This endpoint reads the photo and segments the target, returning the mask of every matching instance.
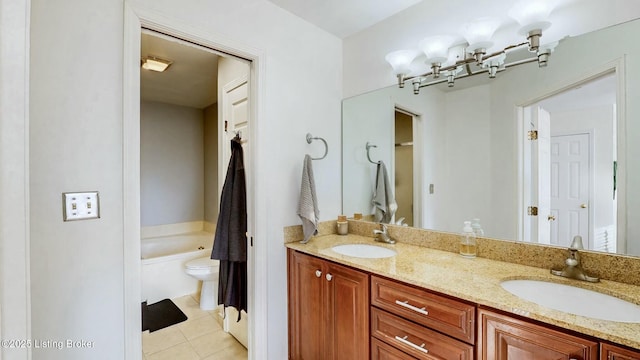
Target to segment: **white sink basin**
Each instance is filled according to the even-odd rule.
[[[523,299],[545,307],[581,316],[603,320],[632,323],[640,323],[640,306],[624,300],[598,292],[572,286],[544,281],[528,280],[510,280],[500,283],[504,289]]]
[[[347,244],[345,245],[339,245],[332,247],[332,250],[340,254],[353,257],[364,258],[385,258],[394,256],[398,253],[394,250],[379,246],[364,244]]]

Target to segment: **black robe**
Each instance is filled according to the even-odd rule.
[[[242,145],[240,140],[237,136],[231,142],[231,156],[222,192],[219,214],[211,258],[220,260],[219,271],[218,304],[235,307],[238,311],[238,322],[240,318],[240,312],[247,309],[247,219],[246,196],[246,186]]]

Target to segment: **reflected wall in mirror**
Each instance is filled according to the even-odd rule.
[[[640,107],[630,100],[640,97],[640,45],[632,37],[640,31],[640,19],[563,40],[556,48],[547,68],[539,69],[536,64],[527,64],[510,70],[489,81],[472,78],[458,81],[454,88],[438,85],[424,88],[415,96],[410,89],[393,86],[343,100],[343,214],[372,213],[372,197],[376,166],[367,160],[366,143],[376,144],[369,156],[387,163],[392,184],[397,183],[402,175],[396,175],[397,155],[394,113],[397,109],[412,114],[413,172],[413,226],[449,232],[460,232],[465,220],[479,218],[486,237],[568,245],[573,235],[581,234],[592,249],[640,256],[640,162],[634,160],[640,156],[637,117]],[[586,152],[586,175],[578,176],[577,165],[568,165],[569,176],[560,176],[549,164],[542,173],[534,177],[532,161],[525,158],[525,153],[538,150],[525,138],[531,127],[534,110],[549,108],[550,120],[549,134],[559,140],[562,135],[587,133],[587,140],[580,140]],[[559,187],[560,182],[577,185],[565,191],[574,192],[586,181],[587,199],[578,199],[578,208],[562,216],[544,204]],[[596,95],[583,110],[567,110],[568,100],[551,96],[577,88],[598,90]],[[539,215],[534,219],[526,213],[530,206],[538,206]],[[550,154],[557,143],[551,142],[545,149]]]

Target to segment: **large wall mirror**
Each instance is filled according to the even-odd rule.
[[[640,106],[635,104],[640,95],[640,45],[634,38],[640,31],[640,19],[577,36],[563,39],[552,54],[548,67],[541,69],[534,63],[512,68],[489,80],[478,76],[457,81],[452,89],[445,84],[424,87],[417,96],[408,88],[389,87],[345,99],[343,105],[343,213],[349,215],[356,213],[373,214],[372,198],[374,191],[378,161],[386,163],[399,208],[394,220],[412,226],[449,232],[461,232],[463,221],[478,219],[487,237],[567,246],[574,235],[582,235],[586,247],[593,250],[640,256],[640,173],[640,135],[637,131]]]

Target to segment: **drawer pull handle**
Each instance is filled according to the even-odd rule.
[[[396,300],[395,302],[396,304],[404,307],[416,312],[420,313],[424,315],[428,315],[428,312],[425,307],[419,308],[409,304],[408,301],[409,300],[405,301]]]
[[[316,277],[319,277],[317,278],[321,277],[322,273],[320,270],[316,270],[315,273]]]
[[[395,339],[417,350],[421,351],[425,353],[428,353],[428,350],[423,347],[425,347],[425,343],[423,343],[419,346],[407,340],[408,336],[401,337],[397,336],[395,336]]]

